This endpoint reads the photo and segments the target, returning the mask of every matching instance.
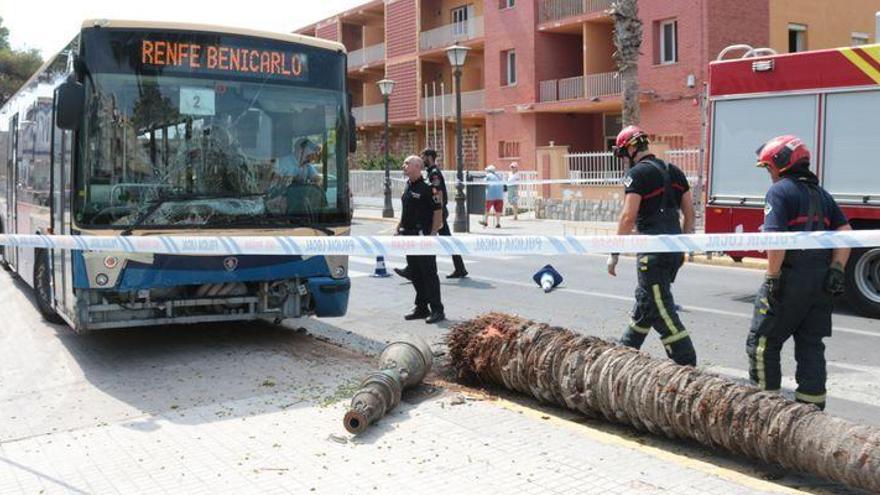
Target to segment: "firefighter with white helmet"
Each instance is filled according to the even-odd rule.
[[[850,251],[847,247],[822,250],[767,250],[768,264],[765,281],[757,293],[747,348],[751,380],[761,388],[770,391],[779,390],[781,385],[780,353],[783,345],[791,336],[795,340],[796,378],[798,385],[795,396],[797,401],[814,404],[824,410],[826,395],[826,367],[823,338],[831,336],[832,297],[844,291],[844,271]],[[770,140],[757,151],[757,166],[767,169],[773,183],[766,194],[763,232],[851,230],[846,217],[830,194],[818,185],[818,178],[810,169],[810,151],[800,138],[785,134]]]
[[[648,135],[637,126],[627,126],[617,136],[615,155],[628,160],[630,166],[624,179],[625,192],[624,205],[618,225],[618,235],[629,235],[635,226],[641,235],[670,235],[693,232],[695,214],[689,185],[686,177],[680,169],[659,159],[650,152]],[[671,291],[671,286],[684,259],[683,253],[639,253],[637,257],[638,285],[635,292],[636,301],[631,320],[620,343],[629,347],[640,348],[652,327],[658,331],[668,356],[678,364],[696,366],[696,353],[688,333],[678,315]],[[618,254],[612,254],[608,260],[608,273],[616,277]]]

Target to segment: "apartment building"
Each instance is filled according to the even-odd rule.
[[[456,42],[471,49],[461,75],[464,157],[467,169],[478,169],[490,162],[502,168],[517,160],[524,169],[534,169],[535,148],[552,144],[568,146],[571,152],[605,150],[620,128],[620,83],[613,58],[613,20],[609,12],[612,0],[375,0],[300,29],[295,32],[343,42],[349,51],[349,78],[359,130],[359,160],[382,155],[384,110],[376,82],[386,77],[397,81],[390,101],[391,153],[411,153],[428,144],[437,146],[448,167],[454,164],[455,142],[453,76],[444,49]],[[880,9],[880,0],[640,0],[639,7],[645,30],[639,67],[643,124],[657,140],[675,148],[700,146],[702,89],[708,75],[708,65],[726,45],[741,43],[789,52],[874,42],[874,13]]]

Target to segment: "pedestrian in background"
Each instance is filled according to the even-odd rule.
[[[403,165],[404,174],[407,178],[407,185],[401,198],[402,202],[401,219],[397,228],[398,235],[419,236],[438,235],[443,224],[441,198],[440,194],[435,194],[433,189],[427,184],[422,176],[423,162],[420,157],[412,155],[406,158]],[[444,308],[441,301],[440,284],[437,272],[436,255],[406,255],[407,263],[411,273],[411,279],[416,290],[415,307],[411,313],[405,316],[406,320],[424,319],[427,324],[435,323],[445,319]]]
[[[513,161],[510,165],[510,172],[507,178],[506,186],[507,194],[507,201],[512,210],[513,216],[513,220],[517,220],[518,218],[519,181],[520,177],[518,170],[518,163]]]
[[[480,224],[487,228],[488,224],[488,217],[491,210],[494,210],[495,222],[495,227],[500,229],[500,220],[504,207],[504,183],[502,178],[498,175],[494,166],[490,164],[486,169],[486,196],[484,217]]]

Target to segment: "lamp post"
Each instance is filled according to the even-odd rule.
[[[453,225],[454,232],[469,232],[469,218],[466,211],[465,200],[463,162],[462,123],[461,92],[460,88],[462,69],[465,63],[469,48],[456,44],[445,49],[454,73],[456,104],[456,145],[457,173],[455,203],[455,217]]]
[[[394,213],[391,196],[390,162],[389,139],[389,99],[395,85],[395,81],[388,79],[383,79],[377,82],[377,83],[384,102],[384,161],[385,166],[384,199],[383,218],[394,218]]]

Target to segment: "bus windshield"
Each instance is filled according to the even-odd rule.
[[[77,220],[79,224],[97,226],[219,226],[232,224],[283,225],[292,222],[325,222],[339,216],[341,204],[337,179],[344,174],[344,160],[337,145],[345,126],[341,92],[260,82],[125,74],[96,74],[86,86],[91,95],[82,136],[84,153],[80,168]]]

